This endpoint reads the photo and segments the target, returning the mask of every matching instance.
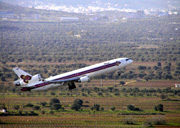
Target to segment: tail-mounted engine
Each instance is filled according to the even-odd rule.
[[[22,79],[20,79],[15,81],[12,83],[16,86],[20,86],[25,85],[25,84]]]

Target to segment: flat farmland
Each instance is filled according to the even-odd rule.
[[[69,96],[61,97],[57,95],[55,97],[59,99],[62,105],[64,106],[65,110],[55,110],[53,115],[49,113],[50,109],[49,108],[49,102],[54,96],[44,96],[41,94],[33,94],[33,96],[26,96],[22,95],[20,96],[16,94],[12,95],[13,94],[5,94],[2,96],[1,94],[0,103],[2,104],[6,104],[7,110],[16,112],[21,111],[23,112],[21,113],[33,111],[39,114],[38,116],[0,116],[0,123],[1,121],[0,127],[109,127],[141,127],[145,126],[145,121],[153,119],[162,119],[166,121],[166,125],[153,125],[156,127],[180,127],[179,119],[180,121],[180,97],[176,96],[168,97],[176,100],[163,100],[159,97],[134,97],[130,96],[126,97],[125,96],[107,97],[79,97]],[[81,110],[77,111],[71,110],[70,107],[75,99],[83,99],[84,103]],[[30,103],[35,105],[39,105],[42,110],[33,110],[33,108],[24,108],[23,105]],[[93,111],[90,109],[94,104],[98,104],[105,109],[102,111]],[[159,104],[163,104],[164,108],[164,112],[160,112],[154,111],[154,106]],[[133,105],[138,108],[143,111],[130,111],[126,109],[129,104]],[[128,119],[134,122],[134,125],[124,123],[124,120]],[[20,109],[17,111],[13,109],[13,105],[20,105]],[[46,107],[42,107],[39,102],[47,102]],[[111,107],[115,107],[117,109],[112,112]],[[41,111],[45,111],[45,114],[42,114]],[[76,90],[73,92],[74,94]]]
[[[120,79],[116,80],[106,78],[102,79],[94,79],[87,83],[77,83],[77,89],[69,91],[67,86],[57,88],[56,90],[52,90],[41,92],[21,92],[17,90],[13,93],[11,91],[0,94],[0,105],[5,105],[9,113],[15,113],[16,115],[0,116],[0,127],[58,127],[103,127],[101,128],[108,127],[145,127],[148,121],[157,120],[166,121],[161,125],[157,125],[152,123],[153,126],[158,127],[180,127],[180,96],[179,92],[175,93],[174,92],[180,89],[173,87],[180,82],[179,80],[152,80],[146,81],[143,79]],[[136,62],[126,68],[131,70],[137,69],[137,67],[141,65],[145,65],[151,67],[157,65],[157,62]],[[50,100],[53,98],[58,98],[64,110],[60,109],[58,110],[50,110]],[[83,105],[79,111],[71,110],[71,107],[75,99],[79,99],[83,100]],[[153,108],[159,104],[162,104],[164,110],[163,112],[155,111]],[[127,109],[129,104],[135,107],[140,109],[142,111],[131,111]],[[30,103],[36,106],[40,106],[40,110],[34,110],[33,107],[23,107]],[[100,105],[100,111],[90,110],[96,104]],[[32,112],[32,111],[38,114],[38,116],[30,116],[24,114]],[[149,91],[153,89],[156,90],[160,89],[162,93],[155,91],[154,93]],[[41,102],[46,102],[47,104],[44,108],[41,104]],[[120,85],[120,80],[125,82],[124,86]],[[21,107],[17,110],[13,107],[17,105]],[[129,119],[134,124],[126,124]],[[87,65],[91,65],[97,62],[88,62]],[[166,98],[162,100],[161,96],[162,94],[166,96]],[[51,65],[59,65],[59,63],[51,63]],[[166,89],[170,89],[170,92],[165,92]],[[115,111],[110,109],[115,106]],[[65,63],[66,64],[74,64],[70,62]],[[28,63],[21,63],[21,65],[25,65]],[[49,63],[42,63],[45,65],[49,65]],[[6,81],[5,86],[10,83]],[[146,92],[140,90],[150,90]],[[41,63],[37,63],[37,65],[41,65]],[[9,79],[10,82],[14,80]],[[20,113],[25,115],[18,115]],[[78,63],[84,63],[83,61]],[[49,113],[53,111],[53,114]],[[135,90],[139,92],[134,92]],[[41,113],[44,111],[44,114]]]
[[[156,80],[158,81],[147,81],[149,82],[143,81],[138,81],[131,83],[130,83],[127,85],[134,87],[132,86],[139,87],[175,87],[175,84],[179,84],[180,82],[180,81],[172,81],[174,80],[170,81],[166,80],[167,81],[162,81],[158,80],[160,81]]]
[[[122,80],[124,79],[120,80],[122,79],[118,80],[106,80],[102,79],[104,80],[93,80],[89,83],[85,83],[81,85],[83,85],[83,87],[89,86],[88,87],[100,86],[102,83],[102,85],[107,87],[109,86],[124,87],[152,87],[156,88],[161,87],[175,87],[175,84],[179,84],[180,82],[179,80],[152,80],[148,81],[138,80]],[[125,83],[125,85],[123,86],[120,85],[120,81],[124,81]]]

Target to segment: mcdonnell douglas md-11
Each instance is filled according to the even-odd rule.
[[[88,82],[94,77],[102,75],[107,73],[111,73],[121,69],[127,66],[133,62],[134,61],[128,58],[117,58],[119,59],[115,59],[100,63],[90,66],[76,70],[58,75],[43,79],[40,74],[35,75],[33,76],[28,73],[17,67],[13,68],[13,71],[18,75],[19,79],[15,81],[14,82],[15,85],[21,87],[21,91],[37,91],[46,90],[64,85],[68,85],[69,86],[69,90],[76,88],[76,87],[75,83],[78,82],[82,83],[83,82]]]

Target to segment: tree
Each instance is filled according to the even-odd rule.
[[[54,111],[50,111],[49,114],[53,115],[54,113]]]
[[[158,61],[157,66],[161,67],[161,62],[159,62]]]
[[[26,103],[26,107],[31,107],[35,106],[31,103],[28,103],[27,105]]]
[[[46,102],[40,102],[40,106],[41,104],[44,108],[47,104]]]
[[[135,107],[133,105],[129,105],[128,104],[127,109],[133,111]]]
[[[81,106],[83,105],[83,100],[79,99],[75,99],[73,103],[73,104],[77,104]]]
[[[51,92],[51,96],[52,94],[53,96],[57,94],[55,92]]]
[[[127,108],[128,110],[135,111],[142,111],[140,109],[135,107],[132,105],[128,105]]]
[[[60,105],[60,103],[59,99],[55,98],[52,98],[50,101],[50,106],[54,104],[59,103]]]
[[[133,118],[129,117],[128,117],[124,119],[123,122],[125,124],[129,124],[130,125],[135,124],[135,120]]]
[[[40,112],[43,114],[43,116],[46,112],[44,110]]]
[[[33,106],[33,109],[36,110],[40,110],[40,107],[38,106]]]
[[[153,66],[154,71],[155,70],[158,70],[158,66]]]
[[[104,111],[104,107],[101,107],[101,111]]]
[[[55,104],[52,104],[50,108],[52,109],[50,110],[57,110],[61,109],[61,104],[57,103],[53,103]]]
[[[102,92],[100,92],[99,91],[98,96],[103,96]]]
[[[18,115],[22,115],[22,111],[20,111],[19,110]]]
[[[166,99],[167,97],[167,95],[163,94],[160,95],[160,96],[162,100]]]
[[[1,81],[4,81],[2,82],[6,81],[5,77],[1,77]]]
[[[100,105],[96,104],[94,104],[93,109],[94,110],[99,111],[100,109]]]
[[[111,107],[111,109],[113,112],[116,108],[115,107]]]
[[[124,81],[120,81],[120,85],[124,86],[123,85],[126,83]]]
[[[77,110],[81,109],[81,106],[78,104],[73,104],[71,107],[72,111],[73,110],[79,111]]]
[[[163,105],[162,104],[158,104],[158,105],[154,107],[155,112],[156,111],[160,111],[163,112]]]
[[[139,65],[138,70],[144,70],[148,67],[144,66],[140,66]]]
[[[17,110],[21,107],[19,105],[15,105],[14,108],[16,110]]]

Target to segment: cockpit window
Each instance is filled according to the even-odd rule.
[[[126,59],[126,61],[130,60],[131,59]]]

